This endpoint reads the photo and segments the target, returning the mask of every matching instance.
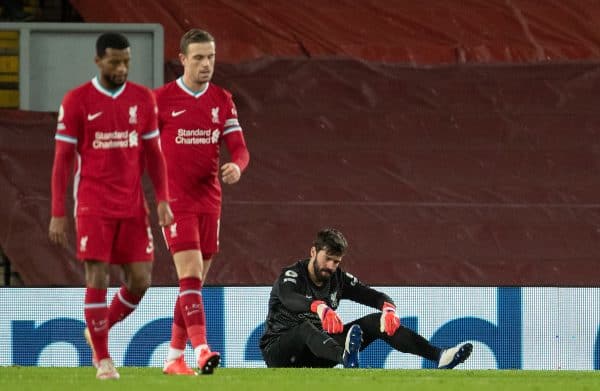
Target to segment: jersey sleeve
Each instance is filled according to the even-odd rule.
[[[82,123],[81,116],[82,111],[80,103],[77,102],[73,92],[69,92],[65,96],[59,108],[55,138],[55,151],[53,167],[51,179],[51,215],[54,217],[61,217],[65,215],[65,194],[76,147],[79,137],[79,131]]]
[[[236,108],[230,93],[226,92],[226,106],[225,113],[227,113],[223,129],[223,137],[232,162],[238,166],[242,173],[248,165],[250,156],[246,144],[241,125],[240,125]]]
[[[160,146],[160,140],[157,138],[151,138],[144,141],[144,147],[146,158],[146,162],[147,170],[153,184],[155,190],[155,194],[157,202],[165,201],[169,200],[166,162]]]
[[[242,128],[239,122],[237,110],[232,98],[231,94],[227,93],[226,95],[225,108],[225,114],[226,112],[225,120],[223,128],[223,137],[234,132],[242,132]]]
[[[301,276],[292,267],[283,271],[277,282],[279,286],[279,299],[284,306],[290,311],[298,313],[310,312],[310,307],[312,300],[308,298],[303,294],[305,286],[305,282]]]
[[[235,132],[227,134],[224,138],[225,143],[231,159],[231,162],[235,163],[239,168],[241,172],[245,172],[244,171],[248,165],[250,157],[249,152],[246,145],[244,137],[242,132]]]
[[[144,107],[146,111],[144,118],[146,119],[145,123],[142,128],[141,133],[141,139],[146,140],[159,136],[158,125],[158,108],[155,97],[151,90],[145,88],[145,92],[147,96],[146,103]]]
[[[156,106],[157,126],[160,132],[164,124],[162,120],[161,111],[162,110],[161,101],[162,92],[164,89],[164,87],[161,87],[157,88],[152,91],[154,99],[155,99]]]
[[[75,96],[73,92],[69,92],[65,96],[59,108],[58,119],[55,137],[55,140],[72,144],[77,144],[78,142],[80,129],[82,128],[82,115],[83,111],[81,104]]]
[[[55,154],[51,180],[51,217],[61,217],[65,216],[65,195],[70,174],[70,170],[73,163],[75,152],[75,145],[67,142],[56,140],[55,147]]]
[[[341,299],[348,299],[367,306],[378,309],[382,308],[384,302],[395,304],[389,296],[382,292],[376,290],[360,282],[356,277],[349,273],[342,271],[342,292]]]

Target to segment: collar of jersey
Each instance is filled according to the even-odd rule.
[[[190,95],[196,98],[197,98],[203,95],[208,89],[210,82],[207,82],[206,86],[203,90],[196,92],[194,92],[185,85],[182,77],[181,77],[176,80],[177,85],[185,92]]]
[[[116,90],[112,91],[106,89],[102,86],[98,80],[97,76],[92,79],[92,83],[93,85],[99,92],[112,98],[115,99],[123,92],[126,86],[127,82],[126,82],[120,87]]]

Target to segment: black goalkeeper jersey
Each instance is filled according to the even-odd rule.
[[[345,272],[339,267],[329,280],[320,287],[315,285],[310,278],[308,272],[309,259],[305,259],[283,269],[281,274],[275,282],[271,291],[269,301],[269,310],[266,322],[266,329],[260,341],[260,349],[264,348],[288,330],[308,320],[318,328],[322,329],[321,321],[316,313],[311,312],[310,307],[313,300],[322,300],[330,307],[335,310],[339,305],[340,300],[347,299],[378,309],[382,308],[384,302],[394,303],[390,297],[361,283],[358,279],[349,273]]]

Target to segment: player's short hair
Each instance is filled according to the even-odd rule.
[[[214,38],[211,34],[206,31],[199,29],[191,29],[184,34],[181,39],[180,44],[180,50],[182,54],[187,54],[188,46],[192,43],[202,43],[215,42]]]
[[[100,35],[96,42],[96,53],[98,57],[102,57],[106,54],[106,49],[109,48],[121,50],[130,47],[128,39],[123,35],[119,33],[113,32],[108,32]]]
[[[313,243],[313,245],[318,253],[321,250],[325,250],[328,254],[341,256],[345,253],[348,247],[348,244],[346,239],[342,233],[336,229],[332,228],[326,228],[319,231],[315,240]]]

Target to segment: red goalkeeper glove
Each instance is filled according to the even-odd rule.
[[[335,311],[326,305],[324,301],[316,300],[311,303],[311,311],[317,313],[322,323],[322,326],[325,331],[330,334],[337,334],[342,332],[344,326],[342,321]]]
[[[384,331],[388,336],[392,336],[400,326],[400,320],[396,313],[396,309],[394,305],[385,301],[382,307],[382,314],[380,320],[380,330],[383,334]]]

